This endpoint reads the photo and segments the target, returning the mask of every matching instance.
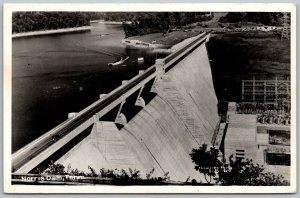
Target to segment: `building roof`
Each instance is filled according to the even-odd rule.
[[[231,114],[229,118],[228,127],[226,135],[226,142],[237,142],[235,141],[243,142],[256,141],[256,115],[244,114]]]

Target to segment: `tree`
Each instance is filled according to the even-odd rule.
[[[252,160],[243,160],[240,158],[234,161],[232,155],[230,158],[230,164],[225,164],[224,168],[220,168],[218,176],[218,182],[219,182],[224,185],[256,185],[259,180],[260,175],[264,169],[259,165],[257,164],[253,164]]]
[[[89,168],[90,172],[88,175],[91,177],[97,177],[98,175],[93,167],[89,166],[88,165],[88,170]]]
[[[65,167],[61,164],[55,164],[52,160],[51,162],[48,166],[48,167],[45,171],[46,174],[55,175],[62,175],[66,174],[65,169]]]
[[[231,156],[230,159],[230,164],[225,164],[225,166],[219,170],[218,177],[218,182],[219,182],[224,185],[236,185],[259,186],[277,186],[288,185],[288,183],[284,178],[282,175],[276,175],[272,173],[268,172],[264,172],[264,168],[260,165],[258,164],[254,164],[252,160],[246,159],[241,159],[239,158],[235,160],[233,160],[233,156]]]
[[[193,23],[202,21],[206,21],[210,19],[206,17],[205,12],[137,12],[132,14],[131,12],[129,20],[133,23],[129,24],[123,23],[123,27],[125,32],[126,37],[156,33],[163,32],[164,36],[168,34],[170,30],[179,27],[185,26]],[[116,20],[122,19],[120,13],[119,14]],[[123,21],[125,20],[120,20]]]
[[[50,29],[67,28],[83,26],[87,26],[90,25],[90,17],[91,13],[75,12],[14,12],[12,15],[12,32],[15,33],[33,31],[48,30]]]
[[[282,175],[275,175],[274,173],[268,172],[266,173],[261,173],[261,175],[259,179],[260,179],[258,184],[264,186],[288,186],[289,184],[290,183],[286,181]]]
[[[227,22],[233,23],[240,22],[251,22],[259,24],[270,25],[281,25],[283,13],[279,12],[229,12],[227,15],[220,18],[219,21],[220,22],[226,23]]]
[[[208,145],[204,144],[203,145],[198,148],[200,149],[193,149],[191,154],[190,154],[192,161],[196,164],[195,169],[201,173],[204,174],[205,180],[209,183],[211,183],[212,177],[215,177],[217,173],[217,171],[222,164],[220,160],[218,159],[219,157],[219,150],[213,147],[210,148],[210,150],[207,150],[207,146]],[[209,179],[207,177],[208,175]]]
[[[290,184],[286,181],[282,175],[276,175],[273,173],[264,171],[263,165],[256,164],[250,159],[245,159],[237,158],[235,161],[232,154],[229,159],[229,165],[224,160],[222,161],[219,160],[219,152],[217,148],[211,147],[208,151],[206,143],[198,148],[200,149],[193,149],[190,155],[192,160],[196,164],[195,169],[205,176],[205,180],[210,183],[213,177],[216,181],[216,183],[220,183],[222,185],[237,185],[260,186],[285,186]],[[206,178],[209,176],[209,179]]]

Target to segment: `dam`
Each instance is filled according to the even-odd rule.
[[[210,65],[205,43],[209,40],[209,34],[203,33],[179,49],[163,59],[157,59],[155,64],[132,79],[123,82],[121,86],[107,94],[101,94],[99,100],[89,106],[80,112],[72,114],[69,119],[28,145],[13,154],[12,165],[14,173],[28,173],[52,157],[57,151],[62,150],[64,145],[74,139],[85,131],[89,131],[86,136],[56,159],[55,162],[83,171],[88,171],[89,166],[97,170],[102,168],[109,169],[137,169],[144,175],[154,169],[154,176],[168,175],[172,181],[186,181],[188,177],[203,182],[202,175],[194,169],[194,165],[189,155],[193,148],[197,148],[204,143],[212,146],[215,131],[218,126],[219,120],[217,105],[218,101],[214,89]],[[115,119],[101,119],[111,112],[116,112]],[[134,95],[136,99],[131,108],[129,101]],[[141,109],[136,113],[131,112],[137,105]],[[50,138],[58,134],[60,139],[54,141]],[[153,95],[150,99],[146,99],[149,92]],[[127,114],[133,114],[130,119]]]

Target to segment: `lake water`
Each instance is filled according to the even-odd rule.
[[[20,38],[12,40],[12,151],[14,152],[46,132],[67,119],[68,112],[78,112],[99,98],[99,93],[107,93],[120,85],[122,80],[127,80],[138,74],[138,70],[146,68],[155,63],[155,58],[163,55],[158,55],[146,50],[128,49],[120,43],[124,36],[122,25],[111,25],[95,23],[91,32],[87,32]],[[130,57],[124,64],[109,68],[107,64],[118,60],[122,57]],[[144,57],[144,64],[138,64],[137,57]]]

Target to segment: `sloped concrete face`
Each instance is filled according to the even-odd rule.
[[[189,155],[193,148],[199,147],[196,140],[188,130],[183,121],[179,117],[174,109],[162,98],[157,96],[121,130],[121,134],[127,142],[132,142],[133,138],[137,140],[135,144],[131,144],[132,148],[139,158],[146,170],[156,165],[164,173],[169,172],[170,179],[177,181],[185,181],[189,176],[198,180],[199,182],[201,175],[194,170],[194,165],[193,165]]]
[[[140,164],[135,154],[131,149],[128,143],[124,140],[114,122],[101,122],[99,121],[94,124],[91,134],[78,144],[74,147],[66,154],[59,159],[56,163],[61,163],[66,167],[70,164],[72,168],[76,168],[80,170],[85,172],[89,172],[88,166],[93,167],[98,173],[101,168],[110,169],[115,169],[115,168],[128,170],[128,168],[135,168],[144,172],[146,171]]]
[[[119,131],[113,123],[101,122],[97,122],[94,127],[92,134],[75,147],[58,161],[67,166],[69,162],[73,167],[82,170],[86,170],[89,164],[98,171],[100,168],[121,169],[135,168],[141,171],[143,177],[154,168],[155,169],[154,176],[162,176],[167,172],[169,172],[170,179],[176,181],[185,181],[189,177],[198,181],[205,181],[202,175],[194,169],[194,165],[189,155],[193,148],[197,148],[203,143],[210,145],[215,128],[218,122],[217,105],[217,99],[214,91],[212,77],[205,44],[195,50],[188,56],[180,62],[164,75],[162,80],[157,86],[157,95],[136,115]]]
[[[171,107],[175,109],[176,113],[196,139],[199,144],[205,143],[210,144],[212,139],[213,133],[218,121],[217,98],[215,94],[210,66],[205,45],[201,45],[188,56],[169,71],[165,75],[163,78],[163,82],[160,86],[160,90],[158,95],[166,100]]]
[[[208,60],[205,44],[198,48],[182,61],[164,75],[162,81],[156,86],[158,95],[124,127],[121,131],[123,138],[128,132],[143,144],[151,154],[150,158],[145,158],[146,154],[136,145],[132,145],[132,147],[138,155],[143,157],[141,160],[145,166],[155,163],[159,164],[163,172],[170,172],[170,176],[172,180],[185,181],[187,177],[195,178],[204,181],[201,175],[194,170],[194,165],[191,160],[189,155],[193,148],[197,148],[204,143],[210,145],[214,131],[218,122],[217,103],[217,99],[214,90],[210,66]]]

